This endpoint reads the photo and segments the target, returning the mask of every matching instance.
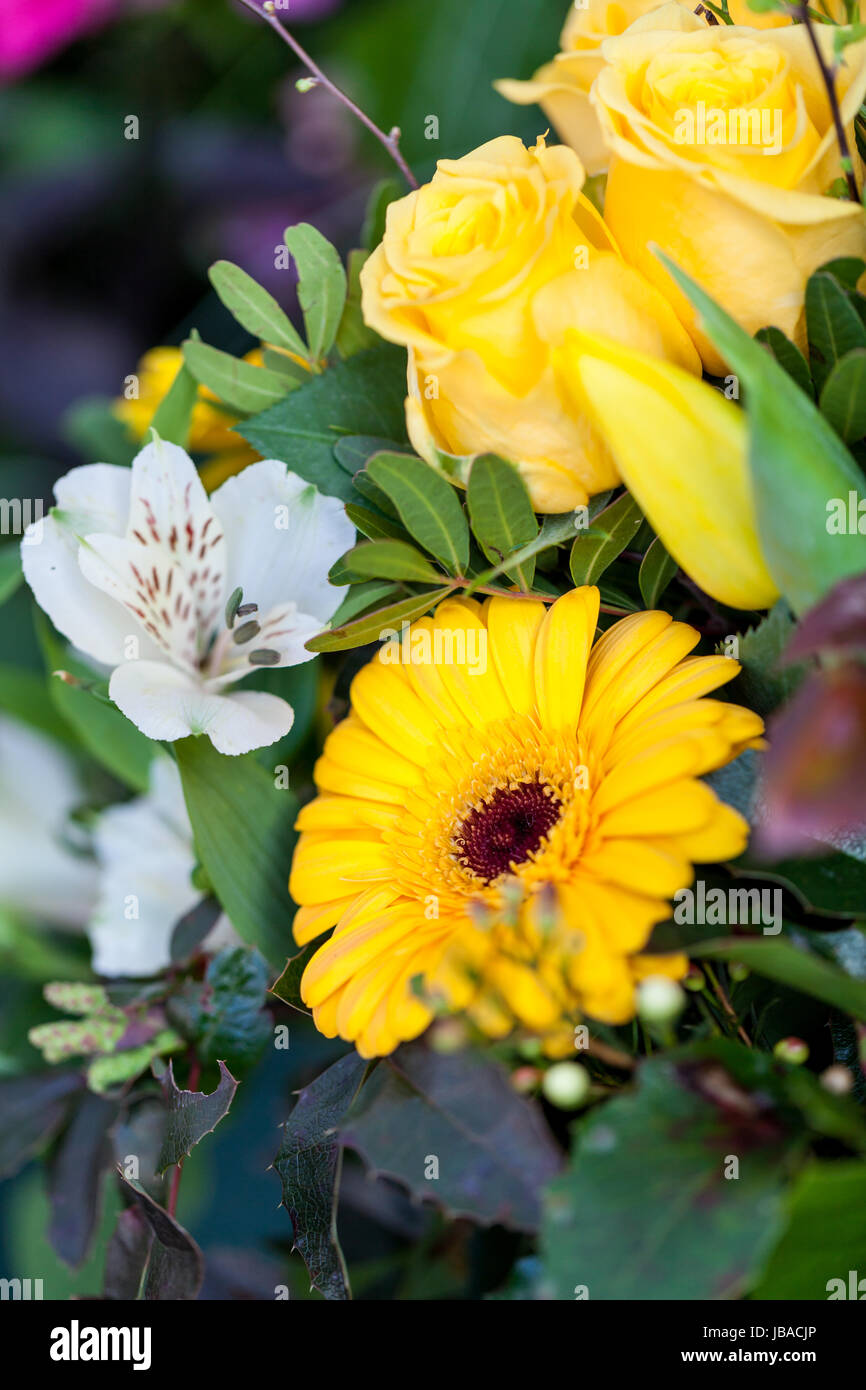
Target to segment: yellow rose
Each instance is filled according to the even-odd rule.
[[[578,150],[588,173],[594,175],[605,171],[608,161],[608,150],[589,100],[589,90],[604,65],[601,49],[604,40],[620,35],[635,21],[659,7],[659,0],[584,0],[583,4],[571,4],[560,41],[561,52],[538,70],[530,81],[503,79],[494,84],[499,93],[516,104],[529,105],[537,102],[563,141]],[[734,23],[766,28],[791,24],[790,18],[777,12],[758,14],[749,10],[747,0],[730,0],[729,13]],[[836,0],[831,11],[839,10],[839,23],[844,22],[844,1]],[[682,7],[689,16],[695,6]]]
[[[710,26],[673,3],[643,18],[625,34],[604,44],[605,65],[593,85],[592,100],[612,154],[605,201],[605,218],[626,259],[664,292],[690,333],[709,372],[722,373],[724,361],[697,327],[694,312],[652,253],[656,244],[705,288],[751,334],[772,323],[805,347],[804,292],[808,277],[819,265],[840,256],[866,256],[866,219],[861,203],[826,195],[842,171],[830,108],[806,27],[797,25],[762,33],[738,26]],[[863,173],[853,136],[853,119],[866,92],[866,43],[847,48],[837,76],[837,90],[859,180]],[[817,25],[815,31],[828,62],[832,62],[833,28]]]
[[[517,463],[538,512],[561,512],[585,503],[589,495],[617,484],[619,476],[607,443],[588,417],[565,396],[551,358],[564,324],[594,332],[697,373],[701,368],[692,344],[663,297],[621,258],[598,213],[581,193],[585,173],[577,156],[565,146],[526,148],[517,138],[501,137],[457,161],[442,160],[431,182],[389,207],[384,239],[361,271],[364,318],[382,337],[409,347],[407,421],[414,448],[430,463],[441,463],[440,451],[459,457],[492,451]]]

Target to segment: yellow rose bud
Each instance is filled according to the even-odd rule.
[[[828,259],[866,255],[866,217],[861,203],[826,195],[842,172],[840,153],[824,85],[805,26],[790,26],[759,34],[750,28],[719,25],[710,28],[677,5],[665,5],[604,46],[605,64],[593,87],[592,99],[612,155],[605,199],[605,218],[626,259],[664,292],[689,331],[709,372],[721,375],[725,362],[697,326],[695,313],[652,253],[656,244],[705,288],[750,334],[774,324],[805,349],[804,290],[809,275]],[[836,88],[859,183],[863,173],[853,136],[853,120],[866,91],[866,43],[849,46],[837,71]],[[816,24],[814,34],[832,65],[833,28]]]
[[[700,372],[698,355],[665,299],[621,258],[599,215],[581,192],[585,173],[577,156],[565,146],[525,148],[519,139],[502,136],[459,160],[441,160],[431,182],[389,207],[384,240],[365,264],[361,277],[364,318],[380,335],[409,349],[407,421],[414,448],[432,464],[441,463],[441,452],[459,458],[494,451],[518,465],[538,512],[562,512],[585,503],[590,495],[615,485],[620,478],[605,440],[583,410],[561,396],[551,357],[564,323],[608,336],[650,355],[674,361],[687,371]]]
[[[502,79],[494,84],[499,93],[513,103],[523,105],[540,104],[545,115],[563,141],[578,151],[590,176],[602,173],[608,166],[609,152],[589,97],[590,87],[604,65],[602,45],[606,39],[619,36],[637,21],[658,8],[658,0],[585,0],[570,6],[560,41],[561,50],[551,61],[539,68],[530,81]],[[775,11],[758,13],[750,9],[746,0],[729,0],[728,11],[733,24],[768,29],[792,25],[791,15]],[[833,0],[824,7],[839,25],[847,22],[844,0]],[[696,5],[676,5],[685,17],[682,27],[691,29]],[[678,18],[672,5],[668,5],[668,28],[678,27]]]
[[[555,365],[564,389],[573,393],[576,403],[590,412],[607,438],[624,481],[672,557],[708,595],[739,609],[767,608],[780,596],[761,554],[748,461],[747,419],[743,412],[713,387],[678,368],[618,346],[604,339],[570,330],[557,351]]]

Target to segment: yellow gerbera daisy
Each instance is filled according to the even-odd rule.
[[[649,974],[683,975],[686,958],[641,956],[654,925],[670,916],[669,898],[693,880],[692,862],[723,861],[739,854],[747,842],[748,824],[699,778],[731,760],[763,731],[760,718],[745,708],[701,697],[735,676],[740,666],[727,656],[688,657],[700,634],[662,612],[643,612],[616,622],[593,646],[599,610],[599,590],[582,586],[546,607],[527,599],[450,600],[385,646],[353,679],[351,713],[330,735],[315,771],[320,795],[301,811],[290,890],[299,907],[293,931],[300,946],[336,928],[307,965],[300,989],[321,1033],[353,1041],[363,1056],[383,1055],[422,1032],[437,1009],[463,1010],[488,1036],[503,1036],[517,1024],[543,1037],[551,1052],[559,1052],[581,1014],[615,1025],[633,1017],[636,981]]]

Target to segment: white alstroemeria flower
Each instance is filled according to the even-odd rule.
[[[97,870],[93,860],[77,852],[69,837],[68,816],[85,799],[72,763],[57,743],[4,715],[0,719],[0,906],[17,915],[68,928],[83,927],[92,911],[97,889]]]
[[[177,767],[165,756],[154,757],[149,793],[103,811],[95,826],[93,838],[100,874],[98,903],[87,928],[93,950],[93,968],[97,974],[108,977],[147,977],[158,973],[171,963],[170,948],[174,926],[203,896],[192,882],[195,859],[193,838]],[[208,952],[241,943],[226,917],[222,914],[203,943]]]
[[[193,734],[206,734],[219,752],[235,756],[275,742],[290,730],[294,713],[285,701],[261,691],[228,692],[232,684],[262,665],[287,667],[313,659],[303,644],[329,621],[342,596],[327,580],[328,568],[354,543],[354,530],[339,500],[325,497],[273,459],[252,464],[208,496],[187,453],[158,439],[139,452],[130,469],[100,463],[74,468],[54,485],[57,505],[43,522],[42,543],[22,546],[23,571],[39,605],[74,646],[112,671],[108,692],[120,709],[148,738],[171,741]],[[224,612],[228,599],[240,587],[244,607],[229,629]]]

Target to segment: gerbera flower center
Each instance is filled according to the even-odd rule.
[[[499,789],[479,808],[473,808],[463,821],[455,837],[455,852],[461,863],[483,883],[490,884],[515,865],[525,862],[535,853],[559,817],[562,802],[553,793],[551,788],[536,781],[529,781],[513,788]]]

